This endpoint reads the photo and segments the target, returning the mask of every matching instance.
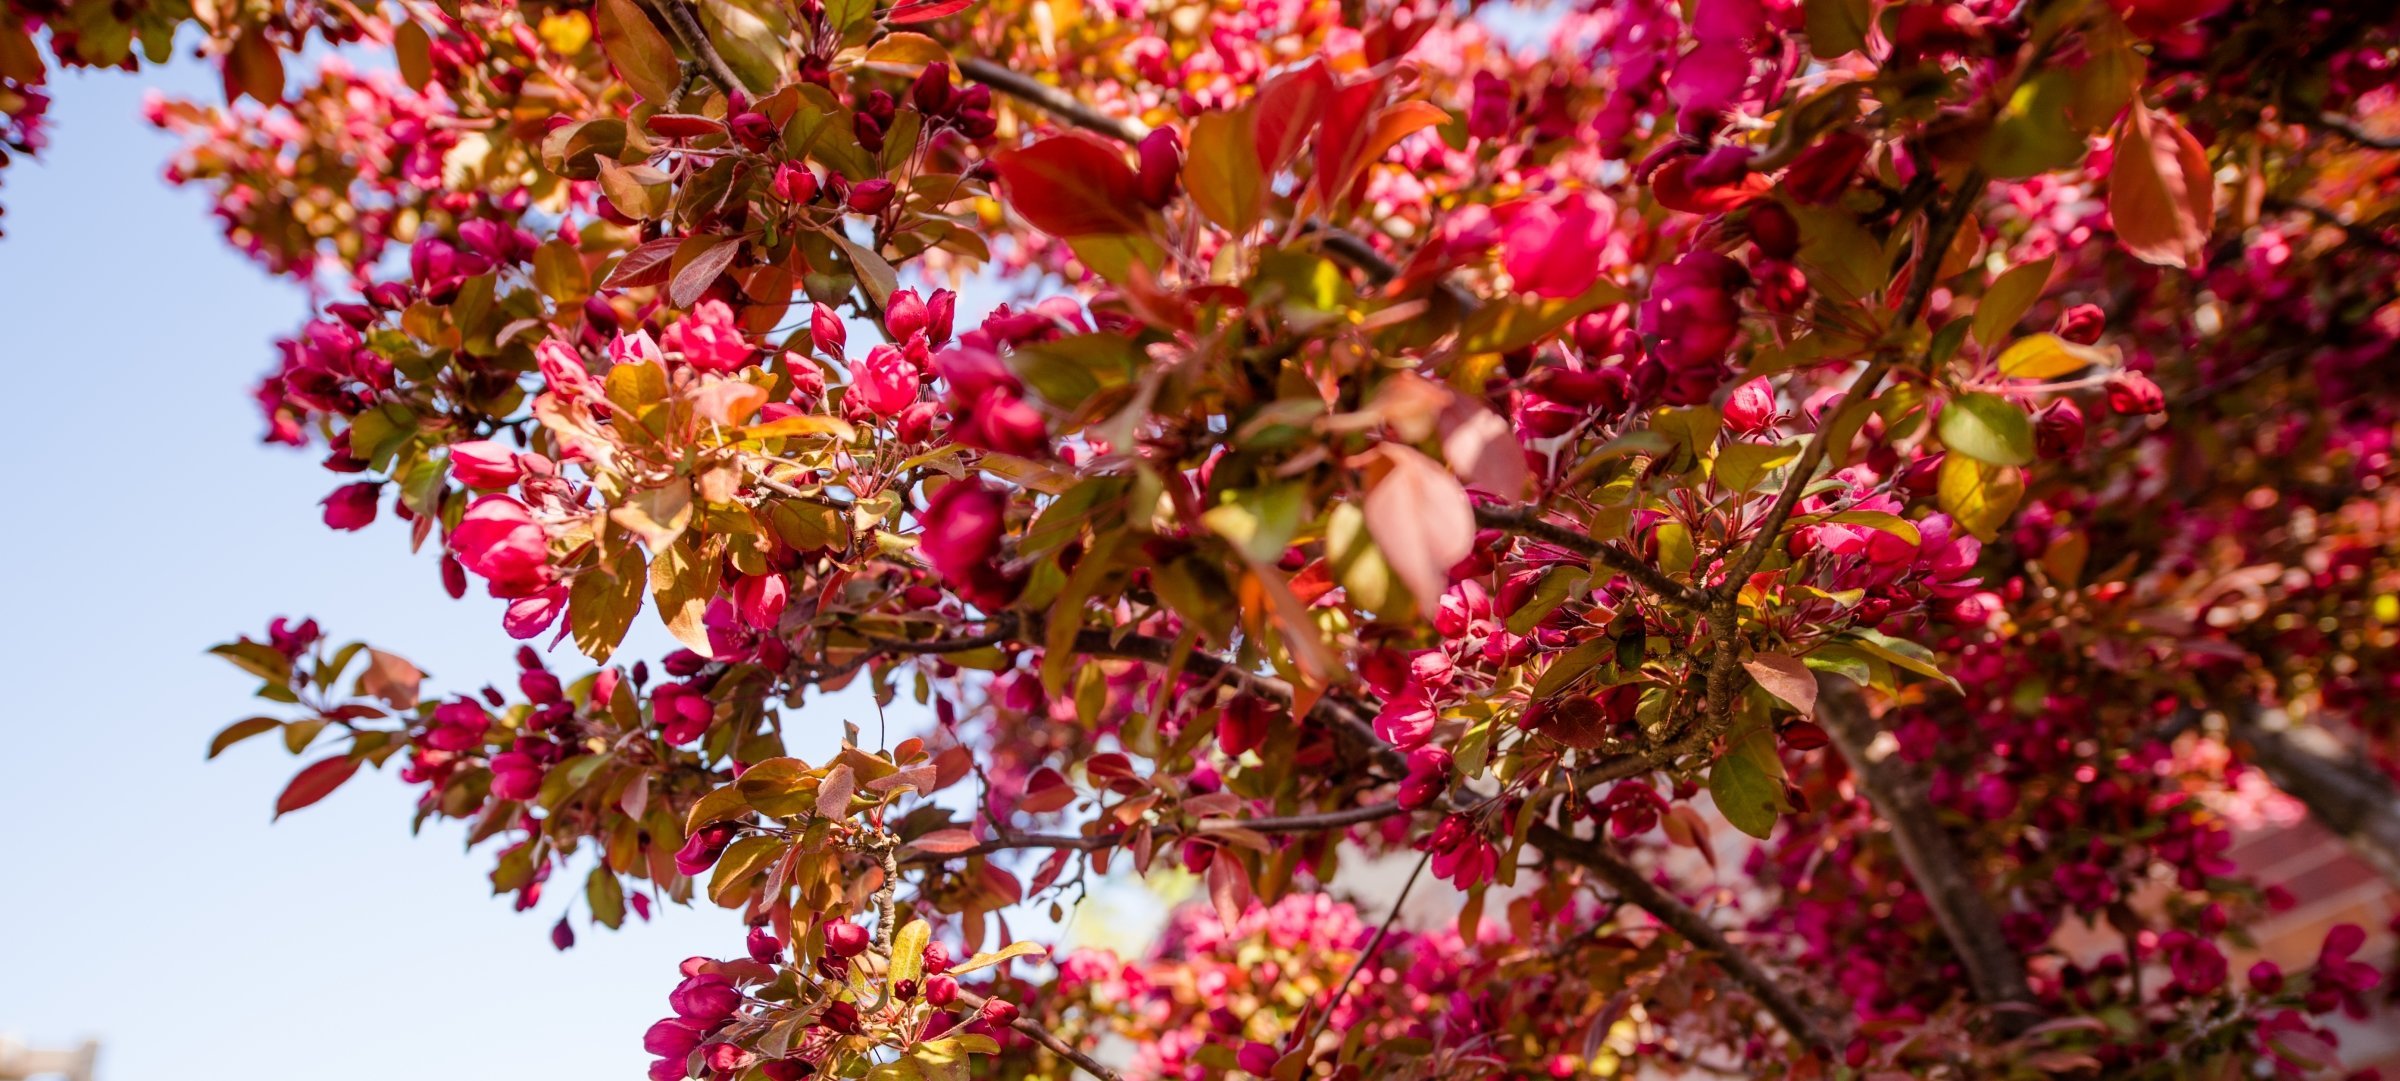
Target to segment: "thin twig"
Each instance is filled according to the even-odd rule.
[[[2356,120],[2333,113],[2323,113],[2316,119],[2316,126],[2332,132],[2364,148],[2379,150],[2400,150],[2400,134],[2384,136],[2367,132]]]
[[[1057,849],[1093,851],[1119,846],[1135,836],[1135,830],[1120,830],[1094,835],[1040,834],[1012,834],[959,851],[944,853],[921,853],[910,858],[909,863],[935,863],[1011,850],[1030,849]],[[1222,819],[1223,824],[1263,834],[1285,834],[1324,831],[1375,821],[1404,812],[1395,802],[1386,801],[1339,810],[1309,814],[1249,819]],[[1205,825],[1194,835],[1205,835],[1208,831]]]
[[[1038,1023],[1020,1014],[1011,1024],[1012,1028],[1101,1081],[1123,1081],[1122,1076],[1090,1056],[1068,1044],[1061,1038]],[[973,1010],[980,1012],[988,1000],[979,994],[962,989],[958,993],[958,1001]]]
[[[1405,901],[1424,870],[1432,854],[1429,848],[1420,858],[1391,905],[1390,910],[1370,941],[1327,1001],[1300,1047],[1313,1048],[1333,1013],[1345,998],[1348,989],[1384,943],[1401,912]]]
[[[680,44],[698,58],[721,89],[729,94],[743,89],[743,85],[730,66],[709,40],[696,18],[681,0],[655,0],[655,6]]]
[[[1106,115],[1059,89],[1040,82],[1032,77],[984,59],[971,57],[959,59],[957,69],[961,75],[1047,112],[1073,125],[1128,144],[1138,143],[1147,133],[1134,123]]]
[[[1608,543],[1543,518],[1536,509],[1524,506],[1484,505],[1474,508],[1479,525],[1505,530],[1581,554],[1634,581],[1668,603],[1693,610],[1706,606],[1710,598],[1705,592],[1667,576],[1657,567]]]

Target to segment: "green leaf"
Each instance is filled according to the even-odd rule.
[[[2039,333],[2017,340],[2000,353],[1996,363],[2002,375],[2014,378],[2052,379],[2070,375],[2088,368],[2109,366],[2110,355],[2098,349],[2070,342],[2049,333]]]
[[[1958,683],[1935,664],[1930,650],[1914,642],[1892,637],[1871,629],[1854,629],[1841,639],[1869,654],[1905,669],[1937,680],[1956,690],[1963,690]]]
[[[1939,437],[1949,450],[1991,464],[2007,466],[2021,466],[2034,461],[2034,434],[2030,419],[2019,407],[2002,397],[1986,393],[1969,393],[1953,399],[1941,412],[1938,423]]]
[[[1719,485],[1734,493],[1744,493],[1754,490],[1769,472],[1794,460],[1799,455],[1799,447],[1789,443],[1762,444],[1750,443],[1734,443],[1719,450],[1713,462],[1714,478]]]
[[[1829,60],[1864,49],[1872,11],[1871,0],[1803,0],[1804,27],[1811,54],[1820,59]]]
[[[1269,565],[1281,558],[1301,526],[1306,510],[1305,490],[1298,483],[1287,483],[1229,493],[1225,502],[1202,513],[1202,523],[1230,542],[1250,562]]]
[[[594,866],[586,884],[586,899],[595,921],[614,930],[621,927],[626,913],[626,902],[621,882],[616,875],[604,866]]]
[[[1831,523],[1859,525],[1885,532],[1901,539],[1912,545],[1921,544],[1921,531],[1913,522],[1887,512],[1860,510],[1852,510],[1830,516],[1827,521]]]
[[[1531,692],[1532,699],[1539,700],[1551,698],[1566,690],[1585,674],[1614,658],[1617,648],[1617,640],[1603,636],[1585,641],[1554,660],[1537,680]]]
[[[923,975],[923,952],[930,941],[931,931],[930,925],[922,919],[914,919],[902,927],[894,937],[890,959],[890,979],[894,982],[919,980]]]
[[[771,818],[795,818],[809,813],[815,809],[817,778],[806,762],[788,757],[766,759],[750,767],[730,789],[719,789],[701,801],[706,804],[720,792],[735,791],[741,797],[730,806],[712,809],[711,814],[720,819],[737,814],[741,803]],[[698,821],[700,807],[696,805],[690,828],[695,830],[705,823]]]
[[[1602,277],[1577,297],[1546,299],[1531,295],[1517,296],[1483,306],[1472,316],[1462,334],[1461,349],[1471,353],[1505,353],[1530,345],[1557,333],[1574,320],[1606,304],[1621,302],[1627,298],[1622,288]]]
[[[1974,340],[1987,351],[2007,335],[2037,300],[2048,283],[2055,259],[2046,257],[2012,267],[1995,280],[1977,303],[1972,322]]]
[[[786,73],[788,51],[784,40],[789,31],[789,20],[780,5],[752,0],[700,0],[700,16],[708,37],[751,94],[764,95],[776,89]]]
[[[2000,526],[2004,525],[2024,495],[2023,472],[2015,466],[1995,465],[1958,454],[1945,455],[1937,471],[1937,500],[1941,509],[1972,536],[1987,542],[1994,539]]]
[[[1774,738],[1765,727],[1756,728],[1729,748],[1728,753],[1713,764],[1707,786],[1720,813],[1735,827],[1756,838],[1767,839],[1779,815],[1792,809],[1785,791],[1782,764],[1775,750]]]

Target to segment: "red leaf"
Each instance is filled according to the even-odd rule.
[[[299,772],[276,800],[275,817],[303,808],[321,800],[345,782],[358,770],[359,762],[346,757],[332,757],[313,763]]]
[[[698,302],[707,290],[725,270],[740,251],[738,238],[722,236],[698,236],[687,239],[675,252],[673,273],[668,292],[669,300],[675,307],[688,309]]]
[[[2108,177],[2108,204],[2113,228],[2126,249],[2140,260],[2160,265],[2190,267],[2196,260],[2214,222],[2214,182],[2204,150],[2197,140],[2165,114],[2155,113],[2138,103],[2129,112],[2116,145]]]
[[[662,114],[651,116],[646,125],[650,132],[664,138],[690,138],[724,134],[728,130],[723,122],[706,116],[689,114]]]
[[[1392,571],[1408,587],[1426,618],[1432,619],[1449,584],[1449,570],[1471,553],[1476,530],[1471,504],[1460,482],[1445,468],[1414,448],[1389,443],[1378,446],[1368,467],[1369,487],[1362,507],[1366,526]]]
[[[1257,95],[1256,147],[1265,172],[1269,177],[1282,170],[1309,140],[1337,92],[1337,86],[1321,61],[1311,61],[1308,65],[1272,79]]]
[[[629,288],[662,284],[667,280],[673,255],[682,242],[682,238],[668,237],[647,242],[627,253],[617,264],[602,284],[604,288]]]
[[[1118,147],[1084,133],[1067,133],[1017,149],[1000,152],[992,159],[1010,207],[1038,230],[1063,238],[1097,235],[1119,235],[1143,231],[1147,211],[1139,200],[1136,176]]]
[[[973,834],[966,829],[953,828],[933,831],[908,843],[909,847],[918,851],[940,855],[952,855],[974,848],[978,843]]]
[[[1218,848],[1207,870],[1206,877],[1210,898],[1226,928],[1230,931],[1236,927],[1249,906],[1253,896],[1250,875],[1245,864],[1228,848]]]
[[[883,20],[889,25],[901,25],[933,20],[962,11],[971,6],[975,0],[909,0],[893,7]]]

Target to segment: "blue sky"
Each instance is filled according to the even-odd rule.
[[[312,454],[264,446],[247,390],[305,309],[299,291],[268,278],[222,244],[200,192],[170,190],[158,175],[172,144],[138,119],[143,85],[216,101],[214,74],[185,62],[164,73],[64,73],[58,82],[53,145],[40,162],[12,165],[0,187],[0,325],[7,326],[7,409],[0,423],[12,510],[0,551],[12,573],[0,635],[0,673],[10,697],[0,732],[0,1029],[44,1044],[103,1039],[102,1077],[226,1081],[639,1077],[641,1029],[661,1014],[680,958],[738,949],[740,931],[731,912],[672,909],[621,934],[591,929],[563,956],[545,938],[568,891],[557,891],[538,919],[489,896],[486,857],[462,855],[455,828],[409,836],[410,792],[391,777],[365,774],[321,804],[270,824],[271,801],[298,762],[263,739],[203,762],[215,729],[253,711],[252,680],[202,651],[277,614],[314,615],[336,636],[364,637],[413,659],[447,689],[508,676],[512,649],[491,599],[450,600],[389,518],[358,535],[323,528],[315,502],[335,485]],[[826,703],[803,722],[837,739],[843,704]],[[667,639],[647,623],[629,646],[655,657]]]

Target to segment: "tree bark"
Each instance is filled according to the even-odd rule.
[[[2307,727],[2293,728],[2271,720],[2255,705],[2228,711],[2231,736],[2279,788],[2305,805],[2314,819],[2348,843],[2358,855],[2394,884],[2400,885],[2400,789],[2388,775],[2350,751],[2324,730]]]
[[[1884,729],[1869,710],[1859,687],[1845,678],[1822,676],[1816,717],[1848,762],[1860,788],[1888,827],[1902,862],[1926,897],[1944,934],[1966,968],[1975,998],[1991,1007],[2030,1002],[2023,959],[2001,934],[1997,914],[1969,871],[1963,857],[1939,823],[1922,777],[1905,763],[1888,754],[1878,757],[1873,746]],[[2015,1030],[2028,1019],[2018,1010],[2002,1014],[2002,1026]]]

